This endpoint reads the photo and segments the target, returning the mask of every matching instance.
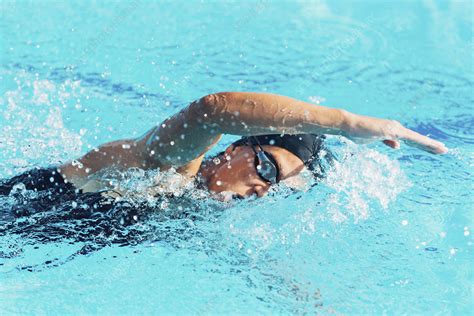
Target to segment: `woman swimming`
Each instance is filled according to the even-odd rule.
[[[368,142],[380,140],[387,146],[399,149],[401,141],[407,144],[435,154],[442,154],[448,151],[443,144],[404,127],[396,121],[363,116],[336,109],[316,105],[275,94],[244,92],[223,92],[208,95],[196,101],[137,139],[120,140],[104,144],[78,159],[41,173],[37,178],[29,174],[25,184],[27,188],[40,190],[48,187],[66,185],[83,193],[99,191],[111,187],[96,180],[100,171],[111,168],[122,171],[133,168],[166,170],[172,168],[186,177],[199,177],[204,185],[213,193],[232,192],[238,197],[263,196],[273,184],[296,175],[304,169],[315,170],[314,164],[318,162],[323,140],[319,135],[328,134],[344,136],[358,142]],[[222,134],[231,134],[245,136],[240,140],[232,144],[212,163],[203,163],[204,156],[219,140]],[[6,196],[16,180],[0,186],[0,192]]]
[[[342,135],[362,142],[380,140],[392,148],[398,148],[401,141],[432,153],[441,154],[448,151],[443,144],[405,128],[399,122],[356,115],[346,111],[319,106],[278,95],[255,93],[230,92],[208,95],[196,101],[137,139],[121,140],[105,144],[77,159],[59,166],[43,169],[33,169],[9,179],[0,180],[0,197],[4,196],[4,211],[0,212],[0,236],[21,236],[35,243],[52,242],[65,239],[80,242],[85,245],[71,257],[92,252],[111,244],[130,245],[149,240],[176,240],[176,232],[158,224],[184,219],[193,221],[218,216],[226,206],[202,193],[208,191],[218,200],[226,200],[230,197],[242,198],[265,195],[271,187],[283,180],[292,180],[304,170],[308,170],[317,180],[323,176],[332,157],[324,142],[324,134]],[[139,195],[137,199],[120,196],[122,188],[108,182],[112,173],[126,178],[138,169],[154,175],[156,170],[165,171],[172,168],[182,175],[181,180],[195,180],[199,185],[186,186],[178,196],[172,189],[158,190],[149,203],[148,194]],[[244,136],[212,159],[203,160],[205,153],[213,147],[224,133]],[[166,176],[153,183],[150,189],[154,194],[155,185],[167,187]],[[180,233],[180,240],[193,237],[192,228]],[[58,263],[45,263],[25,269],[41,269]],[[149,229],[153,222],[158,225],[158,229]],[[141,178],[148,185],[149,176]]]
[[[320,153],[324,147],[322,134],[342,135],[357,142],[380,141],[393,148],[399,148],[401,141],[407,144],[435,154],[442,154],[448,151],[445,145],[404,127],[396,121],[363,116],[336,109],[311,104],[284,96],[264,93],[238,92],[222,92],[208,95],[192,103],[181,111],[150,130],[142,137],[111,142],[91,151],[79,159],[51,169],[42,170],[16,177],[0,185],[0,194],[7,195],[16,183],[22,182],[27,189],[42,190],[49,187],[57,188],[58,192],[74,189],[82,193],[95,192],[111,187],[107,184],[97,180],[97,175],[108,168],[123,172],[131,168],[167,170],[174,167],[178,173],[190,178],[198,177],[211,193],[231,192],[235,196],[243,198],[255,195],[264,196],[272,185],[294,176],[307,169],[317,176],[321,171],[317,165],[320,161]],[[219,140],[222,134],[241,135],[242,139],[232,144],[211,163],[203,163],[204,156]]]

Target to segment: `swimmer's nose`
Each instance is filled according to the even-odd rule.
[[[260,186],[257,186],[253,189],[255,190],[255,194],[256,194],[258,198],[263,197],[267,194],[268,190]]]

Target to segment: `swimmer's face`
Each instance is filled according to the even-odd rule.
[[[228,192],[238,197],[243,198],[249,197],[254,195],[261,197],[267,193],[271,185],[257,174],[255,163],[256,155],[250,146],[241,146],[235,147],[232,145],[226,149],[225,154],[221,155],[216,159],[210,175],[208,178],[208,187],[211,192],[216,193],[221,193]],[[280,174],[280,180],[284,180],[300,173],[304,168],[303,162],[295,155],[283,148],[269,145],[262,145],[263,149],[271,154],[275,158]]]

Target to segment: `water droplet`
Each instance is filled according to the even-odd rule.
[[[464,236],[469,236],[470,234],[471,233],[467,230],[465,231],[464,232]]]
[[[52,184],[54,181],[54,177],[50,177],[50,179],[49,179]]]
[[[170,141],[170,145],[173,146],[174,146],[175,142],[174,141]]]
[[[222,184],[222,181],[218,180],[217,182],[216,180],[216,185],[219,186],[223,185]]]
[[[408,225],[408,220],[404,220],[400,223],[404,226]]]

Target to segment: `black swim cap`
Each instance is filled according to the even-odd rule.
[[[324,176],[332,164],[334,159],[333,155],[326,147],[324,143],[325,135],[307,134],[267,134],[269,135],[245,136],[233,143],[234,146],[239,146],[251,144],[270,145],[280,147],[286,149],[301,159],[306,167],[310,170],[317,179],[324,177]]]

